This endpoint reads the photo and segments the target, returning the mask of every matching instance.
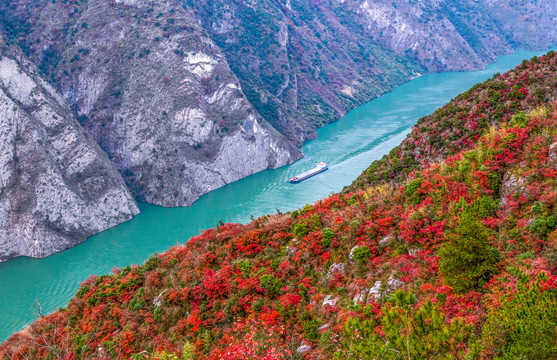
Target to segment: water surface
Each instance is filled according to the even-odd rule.
[[[305,157],[294,164],[274,170],[267,170],[231,184],[205,195],[191,207],[171,209],[140,203],[141,214],[128,222],[92,237],[83,244],[44,259],[19,258],[0,264],[0,341],[6,340],[9,335],[31,323],[37,317],[33,305],[36,298],[42,305],[43,312],[50,312],[65,306],[87,276],[108,273],[115,267],[142,263],[155,252],[161,252],[178,243],[183,243],[202,229],[213,227],[220,221],[247,223],[252,215],[256,217],[278,211],[289,211],[338,191],[350,183],[375,160],[380,158],[401,142],[419,118],[429,114],[460,93],[498,72],[503,73],[525,60],[543,52],[520,52],[502,57],[483,71],[433,74],[419,77],[352,111],[335,123],[318,130],[318,139],[307,142],[303,148]],[[298,184],[289,184],[288,179],[313,167],[320,161],[328,162],[329,170]]]

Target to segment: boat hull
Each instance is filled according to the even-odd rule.
[[[299,183],[327,170],[328,170],[328,167],[326,165],[325,167],[318,169],[309,174],[302,177],[297,177],[289,179],[290,183]]]

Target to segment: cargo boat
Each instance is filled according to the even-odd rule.
[[[294,177],[289,180],[292,183],[298,183],[309,178],[322,172],[328,169],[327,163],[321,162],[319,163],[318,163],[316,167]]]

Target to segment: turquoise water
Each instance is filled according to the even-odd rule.
[[[43,312],[50,312],[65,306],[87,276],[107,273],[116,267],[142,263],[155,252],[161,252],[178,243],[183,243],[202,229],[213,227],[220,221],[248,223],[251,215],[257,217],[264,214],[295,209],[338,191],[350,183],[367,167],[399,144],[420,117],[427,115],[473,85],[512,68],[523,60],[543,52],[520,52],[505,56],[482,71],[433,74],[417,78],[374,100],[352,111],[335,123],[319,130],[317,139],[306,143],[303,149],[305,157],[294,164],[279,169],[264,171],[214,191],[204,196],[191,207],[170,209],[140,203],[141,213],[131,221],[92,237],[83,244],[44,259],[19,258],[0,264],[0,341],[6,340],[9,335],[31,323],[37,317],[33,305],[36,298],[42,305]],[[329,164],[329,170],[299,184],[290,184],[287,179],[315,166],[321,160]]]

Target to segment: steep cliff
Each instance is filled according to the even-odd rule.
[[[314,130],[337,119],[351,109],[426,71],[420,64],[380,46],[358,28],[350,25],[353,20],[341,7],[338,15],[329,1],[316,2],[300,1],[283,3],[269,0],[240,2],[216,1],[190,1],[187,5],[194,10],[198,20],[226,54],[231,67],[239,78],[245,94],[259,112],[277,129],[298,145],[315,136]]]
[[[139,211],[137,206],[118,173],[113,167],[108,158],[86,131],[82,129],[60,95],[48,84],[41,80],[34,68],[17,49],[0,48],[0,262],[16,256],[44,257],[82,242],[89,236],[128,220]]]
[[[166,206],[188,206],[204,193],[259,171],[284,165],[301,157],[301,153],[261,117],[245,97],[236,77],[227,64],[225,56],[187,11],[172,1],[118,1],[93,0],[73,4],[45,1],[39,9],[31,2],[21,1],[16,4],[31,25],[24,45],[33,60],[55,80],[66,100],[75,110],[81,123],[108,154],[138,200]]]

